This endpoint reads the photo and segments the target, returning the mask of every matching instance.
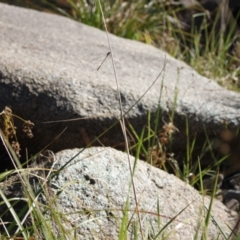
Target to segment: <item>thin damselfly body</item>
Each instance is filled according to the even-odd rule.
[[[108,52],[103,60],[97,69],[97,72],[99,70],[105,61],[111,53],[112,52]]]

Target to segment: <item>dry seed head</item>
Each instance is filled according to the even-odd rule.
[[[179,132],[179,131],[174,125],[172,122],[168,122],[170,123],[165,123],[162,128],[162,129],[159,134],[159,142],[164,146],[166,146],[169,142],[169,137],[174,133],[177,131]]]
[[[20,149],[20,144],[18,142],[14,141],[12,141],[11,144],[12,148],[19,159],[21,157],[20,153],[21,147]]]
[[[34,125],[30,120],[26,121],[17,116],[16,116],[12,114],[12,110],[8,107],[4,107],[6,108],[0,113],[0,128],[2,131],[4,135],[4,138],[11,144],[12,148],[18,157],[20,158],[20,149],[21,151],[20,145],[17,139],[16,132],[16,128],[14,124],[13,117],[16,117],[24,122],[23,125],[23,132],[28,136],[26,137],[33,138],[32,129]]]
[[[177,131],[179,132],[179,130],[175,127],[173,123],[171,122],[168,123],[164,122],[165,123],[159,133],[158,140],[158,144],[155,146],[149,148],[148,151],[148,158],[152,163],[155,167],[162,168],[166,161],[172,162],[174,166],[178,164],[174,158],[174,155],[170,153],[168,153],[167,148],[168,143],[169,145],[169,140],[171,137],[171,135]]]
[[[32,138],[33,137],[32,130],[33,126],[34,128],[34,123],[32,123],[32,122],[28,120],[29,121],[24,121],[23,126],[23,131],[27,136],[28,138]]]
[[[175,133],[176,131],[179,132],[178,128],[176,128],[172,122],[168,122],[170,123],[165,124],[167,123],[164,124],[163,129],[168,135]]]
[[[16,132],[16,127],[14,125],[12,117],[12,110],[10,108],[6,107],[5,108],[0,114],[0,127],[4,134],[7,140],[9,140],[15,136]]]

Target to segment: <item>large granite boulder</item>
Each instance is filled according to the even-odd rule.
[[[59,228],[59,223],[56,219],[56,225],[49,221],[56,236],[66,239],[118,239],[123,217],[127,218],[125,225],[129,239],[133,239],[133,231],[141,238],[140,231],[141,227],[144,239],[179,239],[183,240],[200,239],[205,228],[204,239],[226,239],[235,225],[237,214],[229,210],[219,201],[215,199],[211,211],[211,215],[208,227],[205,226],[205,221],[210,205],[210,198],[201,196],[197,191],[186,183],[173,176],[146,163],[132,157],[128,158],[127,154],[110,148],[95,147],[86,149],[63,150],[54,156],[49,152],[37,159],[37,166],[28,169],[29,180],[37,191],[43,187],[45,190],[37,199],[46,205],[45,213],[47,218],[59,216],[62,221],[63,226]],[[15,211],[20,212],[27,203],[18,200],[20,196],[24,200],[23,192],[16,175],[5,180],[1,185],[1,190],[8,198],[12,198]],[[6,206],[1,204],[2,221],[8,223],[12,221],[11,214],[5,214]],[[46,168],[53,170],[51,176],[55,175],[51,180]],[[129,165],[134,173],[132,179]],[[133,178],[135,194],[131,183]],[[1,225],[0,234],[5,231]],[[17,195],[17,200],[16,206],[14,200]],[[125,208],[128,200],[130,205]],[[164,225],[169,224],[164,230]],[[38,182],[41,182],[40,188]],[[124,209],[127,210],[124,215]]]
[[[57,153],[56,157],[55,168],[59,169],[67,164],[63,171],[58,174],[56,178],[51,180],[51,184],[54,195],[58,195],[57,201],[63,213],[75,213],[82,208],[86,209],[85,214],[70,214],[68,218],[70,224],[76,224],[77,219],[81,219],[82,225],[77,229],[78,239],[84,239],[84,236],[99,234],[100,239],[117,239],[123,214],[124,208],[129,195],[129,202],[128,219],[132,221],[129,225],[129,237],[133,234],[134,225],[138,220],[137,212],[138,210],[141,222],[145,235],[148,231],[148,238],[154,238],[164,225],[178,214],[179,215],[158,237],[169,234],[169,239],[192,239],[199,226],[199,237],[201,234],[201,227],[197,224],[204,224],[203,220],[206,215],[210,202],[208,197],[203,197],[192,187],[177,178],[142,161],[130,156],[129,160],[127,154],[110,148],[99,148],[65,150]],[[211,218],[209,228],[207,232],[209,239],[216,239],[220,232],[220,238],[224,239],[217,226],[217,223],[226,235],[231,232],[227,226],[234,227],[235,214],[230,211],[219,201],[215,200],[211,214]],[[131,183],[131,175],[128,162],[129,161],[132,169],[135,192]],[[135,193],[138,206],[136,211]],[[187,208],[180,214],[179,213],[185,208]],[[84,224],[85,220],[89,223]]]
[[[35,143],[32,139],[30,152],[36,152],[56,139],[50,148],[56,151],[66,148],[79,147],[86,145],[117,121],[116,117],[120,115],[117,88],[110,55],[99,70],[97,69],[103,59],[110,50],[105,32],[84,25],[63,17],[12,6],[0,3],[0,109],[3,109],[6,105],[12,108],[14,113],[26,119],[31,119],[35,124]],[[151,46],[110,35],[112,46],[112,54],[116,67],[119,84],[119,89],[124,111],[129,122],[139,131],[147,122],[147,110],[151,112],[153,120],[160,106],[162,115],[160,118],[167,122],[175,111],[173,122],[180,130],[184,140],[186,121],[188,119],[191,133],[203,132],[203,126],[214,131],[219,129],[224,124],[234,127],[238,127],[240,114],[240,95],[220,87],[217,83],[198,74],[186,64],[173,58],[164,52]],[[118,124],[99,139],[102,144],[109,145],[120,144],[123,140],[120,126]],[[45,123],[45,122],[87,117],[89,118],[71,122]],[[55,139],[64,129],[66,130],[59,138]],[[178,141],[185,147],[185,141]]]

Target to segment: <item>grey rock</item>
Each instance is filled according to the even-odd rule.
[[[134,213],[136,206],[131,180],[127,154],[110,148],[97,147],[96,148],[66,150],[56,153],[55,169],[59,169],[65,165],[64,169],[56,177],[51,180],[51,189],[56,197],[56,204],[59,214],[66,217],[65,222],[70,225],[63,224],[67,229],[76,226],[77,239],[117,239],[120,229],[123,212],[128,196],[129,198],[128,221],[131,219],[128,230],[129,239],[133,239],[133,225],[139,223],[137,213]],[[167,223],[178,214],[176,218],[156,239],[162,239],[163,235],[170,234],[167,239],[182,239],[187,240],[193,239],[197,231],[197,227],[200,222],[200,228],[197,239],[201,239],[201,231],[210,201],[209,197],[203,197],[193,188],[179,179],[140,160],[136,160],[130,155],[130,164],[135,173],[133,178],[141,223],[145,239],[153,239],[163,227]],[[228,237],[230,233],[228,226],[233,226],[237,216],[232,214],[220,201],[214,200],[210,223],[207,232],[208,239],[224,239],[217,226],[217,224]],[[179,213],[185,208],[185,209],[180,215]],[[158,226],[159,216],[160,221]]]
[[[235,199],[239,201],[240,203],[240,191],[238,190],[228,190],[224,192],[223,195],[223,201],[224,203],[230,200]]]
[[[135,210],[136,204],[131,183],[131,179],[127,154],[110,148],[97,148],[65,150],[54,155],[50,150],[39,154],[23,173],[28,180],[46,218],[50,218],[49,224],[56,237],[63,239],[118,239],[124,208],[126,206],[127,196],[129,196],[128,218],[129,225],[128,230],[129,239],[133,239],[133,226],[139,226],[138,214]],[[130,164],[134,171],[133,179],[136,191],[136,196],[144,239],[162,239],[164,235],[166,239],[193,239],[194,234],[198,234],[194,239],[201,239],[202,229],[210,202],[208,197],[203,197],[192,187],[173,176],[139,160],[130,157]],[[15,173],[7,176],[5,180],[0,183],[2,193],[11,201],[15,213],[23,213],[19,218],[24,222],[24,226],[32,226],[32,218],[27,214],[29,206],[25,199],[29,193],[23,185],[19,175]],[[223,233],[228,237],[230,233],[229,227],[235,226],[238,219],[238,214],[228,209],[219,201],[215,198],[211,214],[210,224],[206,233],[207,239],[223,239]],[[18,227],[4,202],[0,205],[1,219],[5,223],[5,227],[9,227],[13,223],[12,229],[8,230],[9,234],[13,236]],[[158,237],[157,235],[170,220],[174,220]],[[2,236],[6,233],[6,229],[0,224],[0,235]],[[232,199],[226,203],[232,208],[236,202]],[[62,221],[62,228],[56,219],[58,215]],[[217,238],[221,227],[222,234]],[[55,215],[55,220],[50,217]],[[37,239],[45,239],[43,236]],[[71,234],[76,234],[75,238]],[[136,233],[140,236],[140,232]]]
[[[226,201],[225,205],[230,209],[235,210],[233,211],[239,212],[239,201],[236,199],[232,199],[228,201]]]
[[[215,183],[216,181],[216,177],[218,177],[216,185],[217,190],[218,189],[221,187],[224,177],[224,175],[222,174],[217,175],[219,176],[213,176],[209,178],[203,180],[203,189],[206,190],[213,190],[214,188]]]
[[[4,4],[0,4],[0,109],[3,109],[6,105],[12,108],[14,113],[26,119],[31,119],[36,125],[35,131],[36,141],[31,140],[31,149],[34,153],[55,140],[51,147],[55,151],[68,148],[85,146],[109,127],[117,121],[115,117],[120,115],[119,109],[117,88],[110,56],[99,70],[96,70],[109,50],[106,33],[66,18]],[[112,55],[114,59],[119,82],[119,88],[124,112],[128,112],[126,116],[138,133],[147,122],[147,111],[150,110],[153,120],[160,105],[163,120],[168,121],[174,108],[175,114],[174,123],[182,132],[183,140],[178,142],[185,147],[184,136],[187,117],[191,132],[203,132],[203,124],[207,129],[216,130],[226,123],[233,127],[239,126],[240,110],[240,95],[220,87],[217,83],[198,74],[186,64],[173,58],[164,52],[153,47],[137,42],[109,35],[112,45]],[[116,124],[107,134],[100,138],[101,142],[106,145],[120,144],[123,140],[120,125]],[[51,123],[46,124],[42,122],[63,120],[90,117],[88,119],[71,122]],[[56,137],[67,127],[60,139]],[[146,91],[145,96],[137,102]],[[175,96],[178,96],[175,105]],[[157,78],[153,86],[149,88]],[[134,108],[128,111],[134,104]]]

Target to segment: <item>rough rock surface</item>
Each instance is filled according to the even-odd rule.
[[[77,239],[118,239],[124,209],[126,205],[127,197],[129,195],[128,221],[130,221],[128,231],[129,239],[133,239],[133,226],[137,224],[140,232],[138,216],[135,210],[136,204],[131,183],[131,179],[127,154],[110,148],[95,147],[84,149],[63,150],[54,156],[50,150],[42,154],[30,165],[25,174],[29,173],[29,182],[33,185],[33,190],[37,193],[42,185],[45,193],[39,195],[38,200],[46,205],[46,218],[52,215],[48,209],[54,209],[63,220],[64,232],[68,233],[68,239],[73,239],[72,233],[77,234]],[[200,239],[210,201],[209,197],[203,197],[193,188],[176,177],[143,162],[130,157],[130,164],[134,172],[133,180],[135,185],[138,208],[144,239],[162,239],[164,235],[166,239],[193,239],[196,233],[198,234],[195,239]],[[229,226],[233,228],[238,218],[237,213],[228,209],[219,201],[215,198],[211,214],[210,222],[204,239],[225,239],[223,233],[227,238],[231,233]],[[15,174],[0,183],[1,190],[8,199],[12,198],[12,203],[16,212],[28,211],[23,188],[19,176]],[[6,205],[0,204],[1,220],[6,223],[6,227],[14,221]],[[52,224],[56,236],[63,237],[58,224]],[[31,226],[31,218],[29,216],[24,222],[24,226]],[[50,179],[48,169],[53,169],[51,180],[46,183],[46,179]],[[0,225],[0,235],[7,231]],[[173,220],[164,231],[160,232],[167,223]],[[64,166],[64,168],[53,177],[54,173]],[[11,231],[15,232],[17,228],[14,224]],[[20,219],[26,216],[24,212]]]
[[[67,217],[68,221],[71,226],[77,226],[78,239],[91,239],[95,237],[98,239],[117,239],[120,228],[122,214],[129,191],[129,219],[133,216],[128,232],[130,237],[132,230],[132,226],[137,220],[137,213],[133,214],[135,207],[136,207],[132,187],[129,188],[131,181],[127,154],[121,152],[110,148],[98,148],[65,150],[56,154],[55,170],[65,165],[72,158],[73,158],[65,168],[58,176],[51,181],[51,188],[57,198],[57,205],[62,213]],[[193,188],[172,175],[153,167],[139,160],[137,160],[134,174],[134,181],[140,216],[144,234],[148,234],[151,239],[155,237],[162,227],[182,210],[186,208],[164,231],[157,239],[164,234],[171,233],[167,239],[181,239],[188,240],[192,239],[197,230],[197,225],[199,220],[203,224],[203,214],[209,206],[209,197],[203,197]],[[229,229],[227,225],[233,226],[234,222],[234,218],[230,211],[219,201],[215,200],[211,216],[210,225],[207,232],[208,239],[223,239],[223,235],[217,238],[219,233],[218,224],[226,235],[229,236]],[[130,156],[131,167],[134,168],[134,158]],[[158,205],[159,203],[160,223],[160,227],[158,224]],[[197,239],[201,238],[201,230]]]
[[[0,4],[0,110],[9,105],[15,113],[26,119],[30,119],[36,123],[35,133],[38,137],[36,143],[30,142],[35,152],[52,141],[63,129],[67,128],[63,135],[50,147],[54,150],[84,146],[114,123],[119,112],[118,95],[110,56],[99,70],[96,70],[109,51],[108,44],[105,32],[99,30],[62,17],[16,7]],[[128,112],[127,117],[136,129],[140,130],[147,121],[147,109],[151,111],[153,120],[159,104],[167,122],[173,108],[176,94],[177,98],[174,121],[178,128],[186,125],[185,119],[189,118],[189,126],[193,131],[201,129],[203,124],[208,128],[216,130],[221,126],[223,122],[236,127],[239,123],[240,112],[239,107],[240,95],[222,88],[217,83],[198,74],[186,64],[171,57],[166,53],[151,46],[110,35],[115,63],[118,76],[123,107],[125,112],[148,90],[147,94]],[[122,143],[122,136],[119,124],[100,139],[103,144],[110,145]],[[43,124],[44,121],[65,120],[78,117],[90,117],[90,119],[81,121]],[[148,89],[160,73],[160,76],[152,88]]]

